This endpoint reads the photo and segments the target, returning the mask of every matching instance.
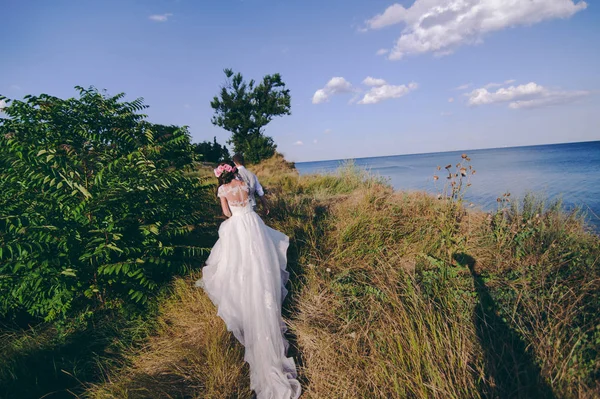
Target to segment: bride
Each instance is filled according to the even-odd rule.
[[[223,212],[229,219],[223,222],[219,229],[219,238],[204,266],[202,279],[198,281],[218,309],[218,314],[224,321],[228,328],[245,347],[244,358],[250,365],[250,384],[258,399],[295,399],[300,396],[301,390],[294,361],[291,357],[286,357],[288,343],[284,336],[286,328],[281,315],[282,302],[287,293],[285,286],[289,276],[286,270],[286,253],[289,241],[287,236],[266,226],[249,202],[249,189],[245,182],[238,178],[236,166],[223,162],[214,171],[219,181],[218,195],[220,199]]]

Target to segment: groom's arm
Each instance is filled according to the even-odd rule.
[[[264,195],[260,196],[259,195],[260,202],[261,200],[262,207],[265,213],[265,215],[268,215],[270,212],[267,201],[266,200],[264,196]]]
[[[263,188],[258,179],[256,175],[253,175],[254,185],[255,193],[260,196],[258,197],[262,197],[264,196],[264,192]]]
[[[261,204],[265,213],[267,216],[270,212],[268,205],[268,204],[264,195],[264,191],[262,186],[258,180],[258,179],[255,174],[254,176],[255,186],[255,192],[259,197],[260,202],[261,200]]]

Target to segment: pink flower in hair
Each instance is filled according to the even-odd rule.
[[[220,177],[223,172],[227,172],[234,173],[238,170],[237,169],[228,164],[221,164],[223,165],[219,165],[215,170],[214,168],[214,173],[217,178]]]

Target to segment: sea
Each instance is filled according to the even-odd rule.
[[[341,166],[351,161],[357,166],[383,178],[397,190],[416,191],[425,191],[435,194],[440,193],[446,180],[447,173],[444,166],[451,165],[454,172],[456,164],[463,161],[462,155],[466,154],[470,160],[469,163],[476,173],[470,177],[470,184],[465,193],[465,201],[484,211],[494,211],[498,209],[498,198],[509,192],[511,201],[520,201],[527,194],[535,194],[538,198],[545,199],[547,204],[560,200],[565,210],[570,211],[578,207],[584,213],[589,224],[596,232],[600,233],[600,141],[458,151],[348,159],[296,163],[296,167],[300,174],[324,173],[333,173]],[[434,176],[440,177],[435,181]]]

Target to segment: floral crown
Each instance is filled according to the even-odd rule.
[[[217,178],[221,176],[223,172],[228,172],[233,173],[237,172],[237,168],[228,164],[221,164],[223,165],[219,165],[215,170],[214,168],[214,173]]]

